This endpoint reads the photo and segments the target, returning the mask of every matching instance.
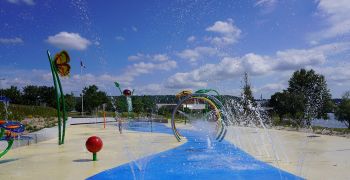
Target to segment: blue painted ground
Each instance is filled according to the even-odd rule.
[[[176,148],[138,160],[139,164],[143,164],[143,170],[139,170],[133,163],[129,163],[101,172],[87,179],[148,179],[152,180],[157,179],[164,179],[168,180],[175,179],[194,179],[207,180],[211,179],[215,180],[234,179],[302,179],[299,177],[278,169],[263,162],[257,160],[248,154],[226,141],[218,142],[214,142],[208,147],[207,137],[197,131],[185,130],[180,131],[188,140],[188,142]],[[159,123],[153,123],[152,128],[153,132],[172,133],[171,129]],[[136,123],[129,126],[129,129],[139,131],[150,131],[150,126],[143,123]],[[147,164],[143,162],[148,162]]]

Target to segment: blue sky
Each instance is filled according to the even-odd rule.
[[[77,1],[0,0],[0,77],[6,79],[1,81],[1,87],[17,86],[22,87],[29,84],[44,85],[52,85],[48,62],[45,52],[48,48],[53,55],[63,49],[67,50],[71,57],[72,72],[70,78],[62,79],[65,92],[78,93],[84,85],[95,84],[113,96],[118,93],[113,86],[113,81],[118,81],[125,88],[135,88],[137,94],[173,94],[183,89],[215,88],[224,94],[240,95],[242,73],[249,72],[255,96],[267,98],[272,94],[288,86],[288,81],[293,71],[302,68],[312,68],[325,76],[333,97],[340,97],[345,91],[350,90],[350,64],[349,60],[350,44],[349,40],[350,30],[350,2],[346,0],[339,0],[335,2],[331,0],[293,0],[289,1],[271,0],[201,0],[191,1],[175,0],[139,1],[134,0],[122,1]],[[80,59],[86,66],[81,76],[80,72]]]

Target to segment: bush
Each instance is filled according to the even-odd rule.
[[[12,120],[19,121],[23,120],[25,118],[32,118],[45,117],[45,118],[49,117],[53,117],[57,116],[57,112],[56,109],[48,107],[34,106],[18,105],[14,104],[10,104],[8,110],[8,120]],[[3,104],[1,102],[0,104],[0,117],[1,119],[5,119],[6,115],[5,109]]]

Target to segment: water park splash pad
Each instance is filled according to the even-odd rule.
[[[350,53],[349,32],[349,14],[350,2],[326,3],[331,0],[299,1],[255,0],[251,1],[214,0],[188,1],[181,0],[163,1],[89,1],[79,0],[57,1],[22,0],[2,0],[0,4],[1,31],[0,40],[0,109],[0,143],[0,179],[135,179],[305,179],[350,179],[350,131],[344,128],[345,122],[334,113],[340,110],[340,95],[350,89],[347,71],[350,65],[347,61]],[[320,125],[329,121],[322,117],[319,124],[312,124],[316,115],[327,115],[326,112],[335,116],[329,118],[342,125],[327,126]],[[299,73],[295,79],[286,80],[288,75]],[[25,90],[27,86],[34,86],[41,90],[30,89]]]
[[[208,144],[206,133],[193,130],[186,129],[181,132],[186,138],[187,142],[173,149],[156,154],[144,157],[138,160],[148,164],[143,164],[145,169],[136,168],[127,163],[122,165],[99,173],[87,179],[174,179],[247,179],[303,179],[299,177],[257,160],[248,154],[226,141],[214,141]],[[140,122],[135,122],[130,126],[130,130],[145,132],[149,131],[149,126]],[[156,133],[164,133],[168,134],[172,133],[170,129],[163,124],[155,123],[154,128]]]
[[[164,124],[154,123],[152,128],[155,133],[173,134],[178,142],[185,141],[185,143],[173,149],[157,154],[155,154],[137,159],[125,164],[99,173],[87,179],[189,179],[216,179],[220,178],[227,179],[303,179],[299,177],[257,160],[232,144],[224,140],[227,131],[227,127],[233,124],[232,117],[229,112],[219,99],[219,94],[213,90],[203,89],[194,92],[187,90],[182,91],[176,95],[178,102],[173,111],[171,122],[171,129]],[[127,124],[127,129],[139,132],[150,132],[150,125],[148,121],[142,122],[132,121]],[[147,144],[145,139],[144,144],[144,151],[150,150],[153,144]],[[197,105],[202,105],[201,111],[195,111]],[[191,105],[192,105],[192,111],[183,112]],[[217,97],[208,93],[213,91],[216,93]],[[129,151],[128,156],[134,156]],[[184,123],[183,118],[187,118]]]
[[[94,131],[87,133],[81,133],[74,136],[73,140],[67,139],[66,145],[63,144],[66,122],[63,106],[58,105],[58,118],[62,117],[58,127],[60,151],[64,149],[65,153],[58,153],[54,158],[64,158],[65,162],[57,166],[62,168],[66,166],[78,170],[76,166],[83,163],[88,164],[93,162],[98,163],[98,167],[105,163],[106,158],[114,159],[111,152],[118,146],[119,150],[113,153],[118,154],[118,158],[124,157],[123,163],[112,161],[102,168],[97,168],[83,176],[83,178],[96,179],[219,179],[303,179],[301,177],[264,162],[256,159],[231,142],[232,134],[236,133],[235,138],[240,135],[231,127],[242,124],[249,124],[255,128],[266,129],[266,125],[258,109],[254,110],[255,115],[249,119],[241,119],[239,112],[242,108],[234,101],[228,103],[215,89],[201,89],[196,91],[184,90],[176,94],[177,102],[173,109],[169,125],[153,122],[146,118],[137,120],[130,118],[133,91],[127,89],[121,91],[119,83],[115,82],[116,86],[127,100],[128,117],[125,123],[126,132],[118,135],[114,124],[99,132],[100,138],[93,136],[84,142],[90,135],[95,135]],[[69,74],[69,57],[67,52],[63,51],[54,56],[56,60],[52,61],[48,52],[48,55],[54,76],[54,82],[57,86],[56,93],[59,103],[65,102],[62,98],[62,88],[59,82],[58,74],[65,75]],[[16,122],[0,121],[1,135],[8,134],[1,139],[8,141],[8,147],[1,153],[0,157],[7,153],[11,147],[17,134],[24,132],[24,126]],[[91,154],[81,159],[73,158],[72,154],[83,154],[87,152],[72,152],[70,141],[76,143],[78,139],[80,144],[86,143],[86,149],[94,155],[91,159]],[[159,143],[161,134],[174,136],[177,142],[172,142],[175,146],[168,148],[159,148],[158,145],[171,143],[171,138],[165,142]],[[273,147],[272,156],[278,162],[277,153]],[[258,132],[259,136],[270,136],[265,132]],[[48,157],[53,155],[52,146]],[[230,134],[229,139],[225,140],[226,134]],[[112,140],[120,135],[118,141]],[[20,157],[26,160],[30,157]],[[111,134],[109,128],[114,129]],[[108,138],[105,136],[108,131]],[[259,149],[264,150],[263,148],[255,147]],[[99,158],[96,157],[99,151]],[[102,150],[102,140],[104,148]],[[36,150],[35,152],[44,152]]]

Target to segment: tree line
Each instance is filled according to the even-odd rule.
[[[327,119],[327,113],[334,112],[338,120],[344,122],[350,130],[350,91],[345,93],[340,104],[334,104],[324,76],[312,70],[301,69],[294,72],[288,82],[288,88],[274,94],[270,98],[268,105],[273,108],[271,114],[278,117],[280,123],[287,120],[296,126],[310,125],[312,120],[316,118],[322,118]],[[21,90],[14,86],[7,89],[0,89],[0,94],[10,98],[12,104],[35,105],[33,106],[44,105],[56,108],[56,100],[53,87],[28,85]],[[104,104],[107,111],[127,112],[127,104],[125,96],[107,96],[107,93],[98,89],[97,85],[91,85],[83,89],[84,101],[84,112],[92,113]],[[168,115],[172,112],[171,108],[165,106],[160,109],[155,108],[157,103],[162,103],[175,104],[177,101],[174,95],[158,95],[150,96],[131,96],[134,113],[146,113],[150,114],[156,112],[162,115]],[[247,115],[251,114],[251,107],[257,105],[253,96],[250,83],[248,81],[248,73],[244,74],[241,98],[230,96],[221,96],[222,101],[240,101],[242,106],[243,114]],[[65,94],[67,111],[75,110],[81,113],[81,97],[76,97],[72,94]]]
[[[11,86],[10,88],[4,89],[0,89],[0,94],[1,96],[5,96],[10,99],[10,103],[15,104],[27,105],[34,106],[46,106],[56,108],[56,99],[54,91],[54,87],[42,86],[29,85],[24,87],[23,86],[22,90],[15,86]],[[72,94],[66,94],[65,97],[67,110],[69,111],[73,110],[75,106],[75,102],[74,95]]]
[[[318,74],[313,70],[300,69],[294,72],[288,82],[289,86],[281,92],[277,92],[270,97],[269,106],[273,107],[273,113],[278,116],[280,122],[287,120],[296,126],[310,126],[313,119],[318,118],[328,119],[327,113],[334,112],[338,120],[344,122],[350,130],[350,106],[349,93],[345,94],[341,102],[338,106],[333,103],[330,91],[327,86],[326,79],[322,74]]]

